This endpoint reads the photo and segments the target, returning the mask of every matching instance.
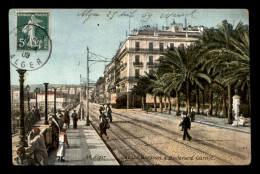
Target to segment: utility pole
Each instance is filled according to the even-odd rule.
[[[47,116],[47,106],[48,108],[47,103],[48,87],[48,84],[50,83],[44,83],[45,89],[45,120],[44,125],[48,125]]]
[[[89,49],[87,46],[87,95],[86,99],[87,109],[87,113],[86,126],[90,126],[89,117]]]
[[[54,114],[56,117],[56,88],[54,88]]]

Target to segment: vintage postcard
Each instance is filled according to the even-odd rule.
[[[11,111],[12,162],[14,166],[26,165],[47,166],[65,165],[70,166],[107,165],[124,166],[128,165],[195,166],[238,166],[251,165],[251,106],[249,40],[249,11],[245,9],[102,9],[9,9],[9,43]]]

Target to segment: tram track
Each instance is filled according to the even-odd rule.
[[[127,122],[133,124],[134,126],[153,134],[164,137],[181,145],[190,148],[199,153],[202,153],[208,156],[211,156],[225,164],[232,165],[233,163],[229,161],[222,159],[216,155],[219,153],[224,154],[224,153],[232,155],[242,159],[246,157],[245,156],[239,153],[234,152],[229,150],[222,147],[220,147],[211,143],[201,141],[194,138],[193,141],[204,148],[207,149],[206,151],[192,146],[181,141],[175,140],[177,139],[172,138],[172,135],[177,136],[182,136],[182,134],[177,132],[166,129],[157,124],[147,121],[139,119],[134,118],[127,115],[125,115],[113,112],[113,117],[119,118],[118,119],[122,122]],[[118,132],[115,132],[111,129],[108,130],[114,135],[112,136],[116,137],[118,139],[135,153],[135,154],[142,155],[142,154],[135,149],[126,141],[118,136]],[[164,156],[168,156],[168,155],[158,149],[151,144],[152,143],[148,144],[146,142],[141,139],[137,139],[139,142],[143,144],[144,147],[151,149],[156,153]],[[127,131],[121,126],[116,123],[118,122],[114,122],[113,126],[118,127],[116,128],[122,130],[123,134],[131,137],[135,138],[135,137],[131,132]],[[92,113],[97,115],[99,114],[93,110],[98,111],[98,107],[94,105],[91,106],[94,106],[94,110],[92,108],[91,111]],[[173,160],[176,164],[180,165],[183,163],[180,163],[177,159],[173,159]],[[215,154],[213,154],[209,152],[212,148],[213,150],[214,148]],[[133,112],[131,110],[131,114],[135,114],[136,115],[141,113]],[[149,161],[148,163],[154,165],[149,160],[146,160],[146,162]],[[166,133],[160,133],[159,130],[164,132]],[[147,128],[142,125],[148,126]],[[92,118],[96,118],[93,115]],[[137,147],[141,149],[141,146]],[[94,121],[98,121],[97,119]],[[121,152],[119,153],[123,153],[125,152]],[[97,124],[96,127],[98,127]]]

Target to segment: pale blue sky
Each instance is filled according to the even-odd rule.
[[[25,84],[41,84],[45,82],[52,84],[79,84],[80,73],[86,78],[86,48],[89,47],[90,52],[92,52],[110,59],[114,56],[119,46],[119,43],[125,39],[127,30],[129,30],[129,17],[124,15],[131,13],[133,17],[130,18],[130,29],[139,28],[142,24],[142,20],[144,25],[148,25],[152,26],[158,24],[159,29],[167,23],[168,25],[174,20],[178,23],[184,23],[185,16],[189,25],[196,26],[216,27],[225,19],[229,22],[236,25],[240,20],[245,24],[249,24],[249,18],[244,9],[135,9],[120,9],[92,9],[90,13],[99,15],[90,17],[77,15],[89,9],[50,9],[50,37],[52,41],[52,53],[48,62],[40,69],[33,71],[27,71],[25,77]],[[99,77],[103,75],[104,63],[95,63],[90,68],[90,79],[96,81]],[[11,85],[19,85],[19,77],[15,67],[10,65],[11,70],[10,75],[11,80]],[[14,21],[15,9],[10,10],[9,23],[10,28],[14,26]],[[113,13],[115,14],[112,19],[110,19]]]

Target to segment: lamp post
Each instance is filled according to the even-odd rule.
[[[48,125],[47,118],[47,98],[48,88],[48,84],[50,83],[44,83],[45,87],[45,120],[44,125]]]
[[[38,108],[37,95],[39,91],[39,90],[38,86],[35,90],[36,98],[36,109],[38,109]]]
[[[25,140],[25,135],[24,118],[24,74],[26,71],[27,70],[18,69],[17,72],[19,73],[20,91],[20,115],[19,132],[19,138],[18,147],[24,147],[26,143]]]
[[[29,95],[30,89],[30,87],[27,83],[26,89],[28,97],[28,111],[30,111],[30,99]]]
[[[87,94],[86,99],[87,109],[87,113],[86,126],[90,126],[89,115],[89,49],[87,46]]]
[[[54,88],[54,113],[56,117],[56,88]]]

